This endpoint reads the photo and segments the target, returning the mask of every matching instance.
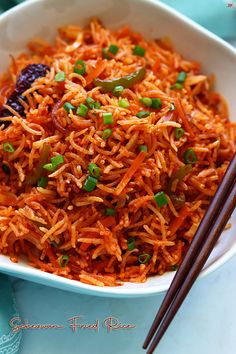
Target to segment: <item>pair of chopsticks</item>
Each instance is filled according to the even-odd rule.
[[[218,188],[212,201],[204,217],[201,222],[188,250],[173,280],[163,301],[145,340],[143,347],[145,350],[150,345],[146,353],[151,354],[157,346],[191,288],[208,258],[227,223],[236,205],[236,155],[235,153],[221,183]]]

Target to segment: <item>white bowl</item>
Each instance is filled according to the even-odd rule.
[[[0,16],[0,72],[6,68],[9,62],[9,54],[15,55],[25,50],[27,42],[33,37],[41,37],[51,40],[55,37],[57,27],[68,24],[78,24],[82,26],[87,23],[91,17],[96,16],[102,20],[106,26],[113,28],[128,24],[135,30],[139,31],[147,38],[155,38],[165,36],[170,37],[178,50],[187,58],[193,59],[202,63],[202,70],[209,74],[214,72],[217,76],[216,89],[228,99],[231,119],[236,119],[235,90],[236,74],[236,51],[228,44],[216,36],[165,5],[156,1],[148,0],[66,0],[31,0],[18,6]],[[143,284],[127,283],[119,287],[96,287],[40,271],[21,262],[14,264],[6,256],[0,256],[0,271],[42,284],[76,292],[100,296],[121,297],[135,297],[155,294],[167,290],[173,277],[173,272],[151,278]],[[216,269],[236,253],[236,213],[231,219],[232,228],[224,232],[220,240],[216,246],[201,274],[205,275]]]

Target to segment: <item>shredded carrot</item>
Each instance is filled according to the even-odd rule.
[[[115,217],[111,216],[107,216],[107,217],[102,219],[101,222],[103,226],[108,228],[117,224],[116,223]]]
[[[161,59],[157,58],[154,65],[152,70],[153,70],[154,73],[157,73],[159,69],[160,65],[160,60]]]
[[[98,59],[98,60],[94,69],[90,72],[88,74],[85,78],[86,80],[86,85],[88,85],[103,72],[106,66],[106,61],[102,60],[103,59]]]
[[[82,243],[80,247],[81,252],[82,251],[85,251],[90,247],[91,243]]]
[[[183,107],[179,98],[176,98],[175,101],[176,107],[180,117],[182,119],[183,125],[186,131],[189,133],[191,137],[194,137],[194,134],[191,125],[190,125],[186,115],[184,111]]]
[[[169,229],[171,237],[172,236],[178,231],[178,229],[181,227],[185,220],[188,215],[189,217],[190,212],[189,208],[185,205],[186,206],[183,206],[179,213],[179,216],[174,219],[170,225]]]
[[[48,245],[47,248],[46,252],[49,259],[53,266],[57,268],[58,266],[59,268],[59,264],[55,255],[54,254],[50,245]]]
[[[120,195],[123,190],[129,182],[133,176],[139,168],[141,164],[144,160],[147,154],[145,151],[140,151],[140,152],[128,170],[125,174],[120,182],[116,188],[115,194],[118,195]]]

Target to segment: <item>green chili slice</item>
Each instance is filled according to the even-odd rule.
[[[143,80],[144,77],[146,72],[146,70],[144,67],[128,75],[118,78],[103,80],[96,78],[94,81],[95,86],[100,87],[101,87],[103,92],[112,92],[116,86],[122,86],[125,88],[129,88],[136,84],[137,83]]]

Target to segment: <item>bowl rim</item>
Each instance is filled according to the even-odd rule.
[[[168,284],[162,285],[152,285],[145,288],[126,288],[122,286],[112,287],[99,287],[83,283],[79,281],[66,278],[42,271],[36,268],[26,267],[22,271],[17,264],[14,263],[10,264],[0,262],[0,271],[8,274],[14,276],[34,278],[30,280],[41,282],[42,284],[89,295],[108,297],[141,297],[159,294],[165,292],[169,286]],[[130,1],[137,2],[152,6],[157,10],[160,9],[167,13],[171,16],[184,23],[188,27],[206,37],[209,41],[213,41],[218,45],[225,49],[236,58],[236,49],[224,40],[186,16],[182,14],[168,5],[163,3],[158,0],[128,0]],[[236,242],[233,246],[209,266],[201,271],[199,278],[201,278],[213,272],[221,266],[236,254]],[[48,0],[28,0],[8,10],[0,15],[0,23],[6,21],[16,13],[20,12],[20,10],[34,5],[35,4],[45,2]]]

